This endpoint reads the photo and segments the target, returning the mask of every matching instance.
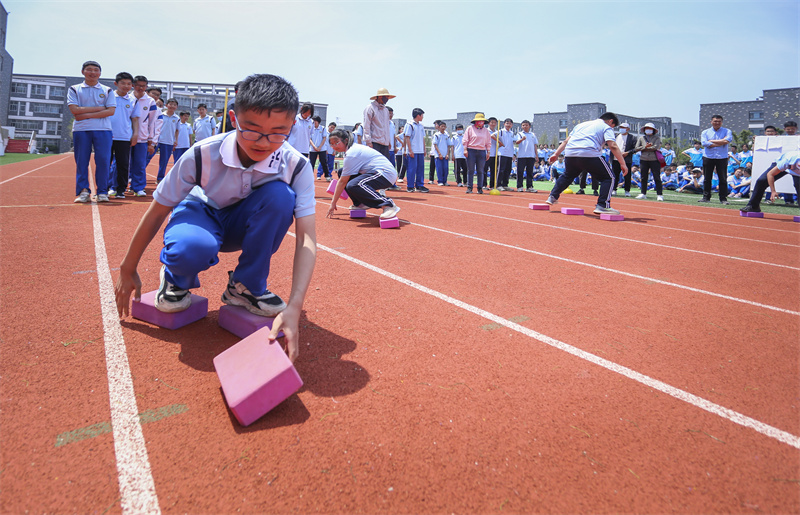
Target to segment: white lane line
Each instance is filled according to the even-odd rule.
[[[628,242],[665,248],[680,251],[705,255],[726,259],[736,260],[764,265],[790,269],[800,271],[800,268],[771,262],[766,262],[744,258],[719,254],[697,250],[661,244],[606,234],[565,227],[540,223],[522,219],[505,217],[501,216],[449,207],[426,203],[413,204],[418,205],[453,211],[515,222],[574,232],[587,235],[620,240]]]
[[[621,375],[706,411],[798,449],[800,449],[800,437],[794,435],[682,390],[618,364],[572,346],[505,319],[494,314],[429,288],[318,243],[318,248],[391,279],[484,318],[584,360]],[[290,232],[290,236],[296,236]]]
[[[92,203],[92,211],[97,271],[104,329],[104,339],[113,435],[121,498],[120,502],[123,513],[130,514],[161,514],[137,407],[132,379],[119,317],[116,309],[115,296],[108,261],[98,207],[97,203]]]
[[[794,234],[798,234],[797,230],[785,230],[753,225],[746,225],[742,223],[732,223],[715,221],[703,219],[694,219],[681,216],[668,215],[650,212],[632,211],[624,208],[625,214],[629,213],[667,218],[674,218],[682,220],[699,222],[711,224],[725,225],[735,227],[738,229],[754,229],[760,231],[771,231]],[[435,197],[449,199],[460,200],[498,205],[498,203],[485,200],[480,200],[473,197],[468,199],[449,195],[442,195]],[[568,207],[570,206],[587,208],[586,206],[573,203],[564,203],[563,195],[559,200],[560,204]],[[508,207],[513,207],[527,209],[527,207],[519,206],[511,204],[499,204]],[[767,220],[777,223],[777,219],[760,219],[761,223]],[[662,226],[653,226],[653,228],[674,229]],[[715,236],[720,236],[713,233],[706,233]],[[747,238],[743,238],[749,241],[753,241]],[[510,197],[514,199],[520,197]],[[529,198],[533,201],[533,196]],[[715,208],[706,208],[710,210]],[[708,213],[715,215],[717,213]]]
[[[486,243],[500,246],[562,261],[572,264],[578,265],[614,273],[633,278],[682,289],[693,292],[742,303],[758,307],[793,315],[800,316],[800,312],[785,309],[756,302],[699,289],[679,284],[639,275],[619,270],[583,262],[559,256],[544,253],[512,245],[485,239],[475,236],[455,232],[408,221],[411,225],[449,234],[453,235],[460,238],[467,238]]]
[[[78,207],[81,205],[71,202],[67,204],[38,205],[0,205],[0,208],[40,208],[63,207]]]
[[[66,159],[71,156],[66,156],[62,158],[51,162],[42,166],[16,176],[10,178],[1,182],[0,181],[0,185],[4,184],[11,181],[39,170],[51,165],[57,163]]]

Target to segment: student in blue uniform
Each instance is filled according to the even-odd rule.
[[[167,111],[163,113],[162,124],[158,141],[159,155],[159,166],[157,176],[157,182],[163,180],[169,160],[173,153],[176,141],[175,137],[178,126],[181,123],[180,118],[176,113],[179,104],[175,98],[169,98],[166,104]],[[175,157],[173,164],[178,160]]]
[[[316,165],[318,158],[323,168],[323,173],[326,179],[330,179],[330,172],[328,168],[327,154],[326,150],[327,146],[327,139],[328,135],[325,127],[321,125],[321,117],[316,115],[312,117],[313,126],[311,128],[311,132],[309,144],[310,148],[309,156],[311,164],[313,170]],[[321,176],[317,175],[318,180]]]
[[[760,203],[763,197],[767,187],[769,187],[775,198],[775,181],[788,174],[792,176],[794,187],[797,195],[800,197],[800,151],[791,151],[783,154],[772,164],[767,169],[756,181],[752,189],[752,193],[748,204],[739,210],[743,212],[761,212],[760,207]]]
[[[517,185],[517,192],[523,191],[523,178],[525,178],[527,186],[527,191],[533,193],[538,192],[533,187],[534,173],[534,169],[539,166],[538,151],[538,139],[531,130],[531,123],[527,120],[523,120],[521,124],[521,131],[517,135],[517,139],[515,142],[518,146]]]
[[[450,139],[445,131],[447,126],[443,121],[437,121],[436,123],[438,130],[434,135],[432,141],[432,148],[435,155],[435,163],[437,182],[438,186],[448,186],[447,182],[449,171]]]
[[[337,202],[342,192],[346,190],[353,203],[352,209],[370,209],[383,208],[380,218],[386,219],[393,218],[400,210],[391,199],[385,196],[381,191],[388,188],[396,182],[397,178],[396,170],[385,156],[373,148],[359,144],[353,144],[348,150],[347,146],[351,137],[349,133],[342,129],[335,129],[329,137],[331,147],[337,152],[346,152],[341,172],[341,177],[337,184],[330,207],[326,216],[331,218],[337,209]]]
[[[463,187],[467,181],[467,161],[464,155],[465,151],[463,143],[464,128],[462,124],[456,124],[456,131],[451,138],[451,145],[454,168],[455,179],[458,187]]]
[[[512,130],[513,126],[513,120],[507,117],[504,121],[504,127],[498,132],[499,156],[499,166],[497,184],[497,189],[501,191],[507,190],[512,169],[515,147],[514,148],[515,136]]]
[[[198,274],[219,262],[218,252],[241,251],[236,269],[230,273],[221,300],[227,304],[241,306],[260,316],[276,316],[269,337],[274,340],[280,330],[285,332],[290,359],[296,359],[299,351],[298,325],[303,303],[313,271],[316,255],[314,179],[308,160],[286,143],[299,103],[295,88],[282,78],[271,75],[251,75],[241,83],[232,119],[237,131],[209,137],[194,145],[191,152],[184,155],[156,189],[153,200],[138,226],[122,263],[115,288],[117,308],[121,317],[128,313],[130,296],[141,297],[141,286],[137,266],[145,250],[167,218],[161,260],[160,285],[155,298],[155,307],[164,312],[175,312],[187,309],[191,303],[190,289],[199,287]],[[296,238],[291,293],[287,304],[267,289],[271,259],[293,222]]]
[[[134,88],[133,95],[136,100],[136,104],[139,120],[138,142],[131,150],[130,183],[131,188],[136,196],[141,197],[147,196],[145,190],[147,179],[146,175],[147,155],[153,153],[158,140],[161,126],[157,120],[162,114],[158,109],[155,101],[146,91],[148,84],[148,79],[142,75],[134,77]],[[123,190],[128,185],[118,184],[118,192]]]
[[[424,128],[421,122],[424,116],[424,110],[415,107],[412,111],[412,121],[408,122],[405,127],[403,133],[406,151],[406,163],[408,179],[407,184],[407,191],[428,193],[429,189],[424,186],[424,161],[425,155]]]
[[[180,120],[176,128],[175,134],[174,155],[174,161],[176,164],[181,157],[191,146],[191,137],[193,133],[192,127],[188,122],[190,113],[185,111],[180,113]]]
[[[116,90],[114,96],[116,105],[115,114],[111,117],[112,129],[112,159],[116,164],[111,166],[111,171],[109,179],[109,195],[124,199],[124,190],[128,183],[130,155],[131,146],[138,142],[138,133],[139,123],[135,100],[130,93],[133,86],[133,76],[126,72],[119,72],[115,79]],[[124,185],[119,192],[115,191],[118,183]]]
[[[88,178],[90,157],[93,149],[95,154],[95,178],[98,202],[108,202],[108,180],[113,136],[111,118],[116,110],[116,102],[110,88],[99,83],[102,68],[96,61],[88,61],[82,64],[82,74],[85,79],[83,83],[70,86],[67,93],[68,108],[75,119],[72,130],[73,134],[74,157],[76,164],[76,203],[87,203],[90,199],[90,186]]]
[[[594,214],[620,214],[617,210],[610,207],[611,192],[614,188],[615,179],[609,165],[601,156],[603,144],[607,145],[612,153],[619,162],[623,174],[627,174],[628,170],[621,152],[616,144],[613,128],[619,125],[619,120],[613,112],[606,112],[598,119],[578,124],[570,135],[559,146],[555,153],[549,158],[552,164],[563,151],[565,155],[565,173],[561,175],[554,185],[550,195],[546,202],[551,205],[557,203],[559,196],[582,171],[586,170],[591,174],[593,183],[600,183],[599,195]]]

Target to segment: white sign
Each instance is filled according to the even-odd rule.
[[[753,151],[753,163],[752,180],[755,181],[766,171],[768,171],[768,167],[777,160],[780,155],[787,152],[800,150],[800,135],[789,136],[784,135],[782,136],[756,136]],[[783,193],[796,194],[791,174],[788,174],[775,182],[778,193]]]

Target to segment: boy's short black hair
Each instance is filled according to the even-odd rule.
[[[493,121],[497,122],[498,121],[496,117],[492,117],[488,118],[488,120],[489,122]]]
[[[702,143],[698,140],[694,140],[692,144],[694,145],[698,145]]]
[[[315,122],[321,123],[321,117],[319,115],[315,115],[311,117],[312,121],[317,121]]]
[[[711,117],[712,120],[716,119],[723,120],[723,116],[719,114],[716,114]]]
[[[331,138],[335,138],[341,141],[348,147],[350,146],[351,137],[350,132],[344,129],[338,128],[334,130],[329,134],[329,142]]]
[[[797,122],[793,121],[794,120],[790,120],[785,123],[784,124],[784,128],[793,127],[797,127]]]
[[[771,129],[777,132],[777,128],[775,126],[769,125],[764,127],[764,131],[766,132],[766,130]]]
[[[185,116],[183,115],[189,116],[190,114],[190,113],[186,111],[181,111],[183,112],[180,112],[179,116]]]
[[[337,127],[337,124],[334,122],[329,122],[328,126],[332,126],[331,125],[334,127]]]
[[[617,116],[617,115],[612,112],[606,112],[601,115],[599,119],[607,121],[610,120],[613,122],[614,126],[615,127],[619,126],[619,120]]]
[[[158,91],[159,94],[162,94],[162,92],[161,88],[157,87],[153,86],[155,87],[148,87],[146,91],[148,93],[152,91]]]
[[[201,103],[197,105],[197,109],[202,108],[200,107],[205,108],[207,109],[207,105],[205,103]]]
[[[117,74],[115,78],[115,82],[119,82],[122,80],[129,80],[133,83],[133,75],[127,72],[121,72]]]
[[[87,66],[95,66],[102,71],[102,69],[99,63],[95,61],[90,61],[83,62],[81,71],[83,72]]]
[[[412,111],[412,120],[416,118],[416,117],[424,114],[424,112],[422,109],[418,108],[414,108]]]
[[[392,108],[388,106],[386,106],[386,108],[389,112],[393,112],[393,108]]]
[[[443,120],[435,120],[434,123],[435,126],[437,127],[444,124],[442,121]]]
[[[504,123],[509,122],[513,124],[514,123],[512,119],[510,118],[506,118],[504,121]]]
[[[272,111],[281,112],[286,112],[292,116],[296,114],[299,108],[299,101],[297,92],[293,85],[281,77],[269,74],[254,74],[241,81],[234,105],[234,109],[237,114],[250,110],[260,113],[266,111],[269,115]]]
[[[526,124],[526,123],[530,125],[531,125],[531,122],[529,120],[525,119],[520,123],[522,124]]]
[[[134,83],[141,82],[143,82],[148,83],[148,79],[144,76],[140,75],[134,77]]]
[[[174,98],[169,98],[166,102],[166,104],[170,104],[168,103],[173,102],[177,105],[175,106],[179,105],[177,100]]]
[[[456,124],[456,130],[461,129],[463,129],[463,125],[461,124]]]

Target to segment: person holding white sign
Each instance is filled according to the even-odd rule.
[[[796,193],[800,196],[800,151],[791,151],[783,154],[763,173],[755,183],[749,203],[739,210],[743,212],[761,212],[760,207],[760,203],[768,186],[772,192],[774,197],[776,190],[775,181],[788,174],[792,175],[794,185]]]

